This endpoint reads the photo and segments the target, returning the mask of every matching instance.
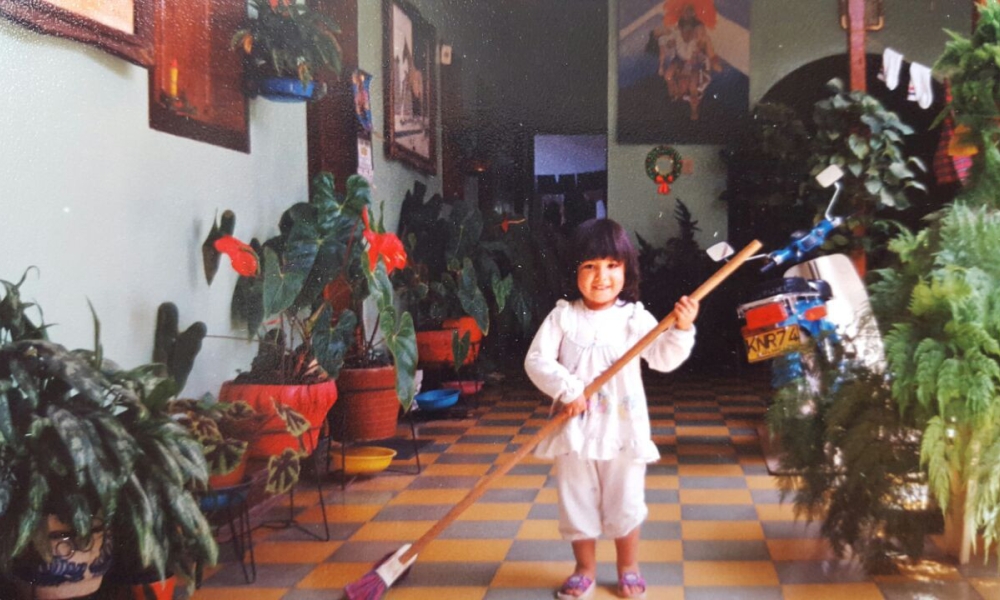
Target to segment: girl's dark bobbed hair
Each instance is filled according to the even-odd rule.
[[[628,302],[635,302],[639,300],[640,275],[638,261],[638,254],[627,231],[618,223],[609,219],[591,219],[579,225],[576,229],[572,238],[570,272],[569,299],[579,299],[581,295],[576,283],[576,275],[578,266],[588,260],[606,258],[612,258],[623,263],[625,271],[625,279],[620,298]]]

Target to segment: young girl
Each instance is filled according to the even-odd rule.
[[[657,325],[657,320],[638,301],[639,275],[637,254],[626,231],[612,220],[589,220],[578,227],[573,240],[577,288],[571,301],[560,300],[538,330],[525,361],[525,369],[533,383],[571,417],[561,428],[540,443],[534,454],[556,460],[561,535],[571,542],[577,566],[555,596],[561,600],[592,597],[595,589],[597,538],[603,535],[615,539],[617,555],[618,594],[627,598],[644,598],[646,585],[640,573],[637,554],[640,528],[648,513],[644,498],[645,465],[661,458],[653,440],[638,360],[630,362],[592,397],[583,398],[583,388]],[[698,302],[685,296],[675,305],[676,323],[640,354],[652,368],[662,371],[674,370],[690,355],[695,335],[693,324],[699,309]]]

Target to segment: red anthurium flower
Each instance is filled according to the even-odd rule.
[[[407,260],[405,249],[401,241],[394,233],[376,233],[370,226],[367,209],[363,209],[361,216],[365,226],[363,234],[369,245],[368,250],[370,268],[373,272],[376,267],[378,258],[381,257],[386,267],[387,274],[396,269],[405,267]]]
[[[224,235],[213,243],[216,250],[226,255],[230,258],[233,269],[242,276],[250,277],[254,276],[258,273],[259,261],[256,253],[250,246],[230,235]]]

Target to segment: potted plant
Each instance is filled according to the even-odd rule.
[[[889,372],[893,378],[893,394],[904,414],[913,414],[923,431],[920,459],[927,473],[930,489],[944,513],[949,551],[967,563],[977,533],[983,534],[985,550],[1000,548],[1000,517],[996,510],[1000,485],[1000,386],[1000,351],[998,347],[1000,312],[996,291],[1000,286],[1000,203],[1000,153],[997,146],[1000,139],[1000,96],[992,78],[1000,71],[991,57],[1000,55],[1000,3],[994,0],[978,6],[979,20],[970,40],[954,33],[934,69],[952,80],[953,100],[945,109],[967,133],[961,143],[974,146],[971,176],[953,203],[938,211],[925,229],[915,233],[904,231],[893,240],[890,248],[898,257],[898,266],[880,272],[873,300],[880,321],[889,324],[885,340]]]
[[[317,88],[316,73],[325,68],[339,74],[341,67],[341,48],[337,39],[340,29],[330,17],[294,0],[250,0],[256,16],[233,34],[231,46],[244,53],[248,92],[279,101],[317,100],[325,94],[325,84]]]
[[[509,248],[501,236],[487,236],[486,231],[495,225],[498,233],[501,229],[500,221],[487,223],[479,209],[469,202],[458,200],[446,202],[438,194],[423,202],[424,187],[417,186],[413,192],[407,193],[400,222],[400,233],[410,257],[409,266],[396,278],[407,304],[415,309],[421,367],[449,367],[454,359],[451,350],[454,330],[461,336],[469,333],[471,345],[464,364],[471,364],[477,357],[483,337],[490,333],[491,313],[498,315],[503,313],[515,290],[513,268]]]
[[[906,157],[902,137],[912,134],[914,130],[872,96],[860,91],[847,91],[840,79],[833,79],[827,84],[831,96],[816,103],[813,117],[816,130],[810,161],[810,176],[815,176],[830,165],[839,165],[843,170],[843,199],[836,209],[838,214],[849,215],[848,224],[854,235],[850,238],[834,235],[831,242],[849,246],[849,254],[862,277],[866,271],[866,255],[869,250],[866,234],[877,212],[883,208],[906,209],[910,204],[906,194],[910,188],[926,192],[926,186],[918,180],[914,167],[926,173],[926,167],[918,157]]]
[[[349,396],[355,382],[370,383],[382,375],[381,392],[392,400],[393,420],[401,404],[407,410],[413,399],[417,352],[411,316],[395,308],[389,273],[407,261],[400,241],[369,219],[370,186],[360,175],[348,178],[346,195],[336,193],[332,174],[320,173],[313,180],[310,201],[295,204],[282,215],[278,235],[261,244],[244,245],[230,236],[220,236],[212,245],[234,258],[233,265],[242,271],[233,294],[233,316],[247,323],[249,334],[260,340],[259,351],[249,371],[222,386],[220,401],[244,400],[260,412],[268,412],[271,397],[294,408],[310,422],[312,429],[306,436],[307,447],[314,448],[318,429],[340,393],[341,403]],[[359,317],[368,298],[374,301],[374,327],[367,328]],[[377,365],[378,372],[367,369]]]
[[[214,490],[230,487],[243,482],[250,456],[249,445],[264,431],[266,418],[244,402],[217,402],[210,394],[200,399],[179,399],[170,401],[165,408],[173,419],[185,427],[200,444],[209,469],[208,489]],[[301,453],[288,448],[282,455],[269,457],[267,468],[268,474],[265,492],[272,494],[286,493],[298,482],[301,471]],[[303,417],[288,407],[275,403],[274,411],[284,425],[287,435],[297,438],[309,430],[310,425]]]
[[[143,571],[187,573],[193,563],[215,563],[217,548],[191,490],[207,481],[207,467],[195,441],[184,429],[165,416],[149,410],[135,392],[136,374],[152,372],[143,367],[127,372],[116,370],[103,358],[98,339],[94,351],[69,351],[45,338],[46,325],[36,325],[26,312],[32,305],[20,301],[20,283],[2,282],[7,292],[0,304],[0,411],[4,415],[0,440],[0,526],[14,536],[0,536],[0,570],[25,573],[31,585],[95,585],[94,577],[111,570],[131,575]],[[97,550],[96,560],[88,565],[79,560],[88,548]],[[80,588],[69,590],[73,597],[88,592]],[[41,593],[36,587],[34,597],[61,597]],[[153,383],[142,392],[164,388]],[[22,562],[33,554],[34,562]]]

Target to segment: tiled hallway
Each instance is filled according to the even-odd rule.
[[[819,534],[819,524],[796,521],[789,503],[781,504],[775,479],[767,474],[755,429],[764,412],[764,389],[737,379],[701,380],[666,378],[648,384],[654,436],[664,458],[649,468],[646,487],[651,516],[643,528],[640,557],[650,599],[739,600],[1000,599],[1000,584],[995,563],[957,568],[946,561],[926,561],[901,575],[869,578],[852,562],[837,560]],[[324,600],[340,598],[342,587],[366,574],[381,557],[418,538],[496,464],[501,463],[547,419],[547,401],[523,384],[485,388],[471,417],[418,421],[418,437],[432,441],[420,451],[421,475],[388,472],[351,482],[346,491],[330,483],[325,492],[332,542],[315,541],[296,529],[254,531],[257,582],[248,586],[231,554],[208,574],[195,600]],[[408,576],[383,596],[391,600],[501,600],[548,599],[574,566],[570,546],[559,539],[551,464],[529,458],[518,465],[421,554]],[[616,598],[613,542],[600,541],[597,599]],[[298,521],[314,531],[323,529],[314,484],[305,482],[296,498]],[[394,461],[393,469],[413,468],[414,460]]]

